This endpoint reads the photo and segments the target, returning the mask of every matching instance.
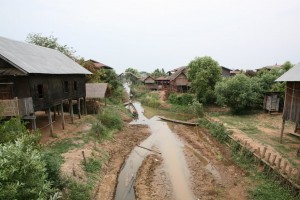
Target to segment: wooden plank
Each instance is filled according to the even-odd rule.
[[[195,126],[199,125],[199,123],[185,122],[187,121],[176,120],[160,116],[158,116],[159,118],[166,121],[170,121],[170,122],[182,124],[187,125]]]

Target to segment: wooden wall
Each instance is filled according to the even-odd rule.
[[[42,110],[46,109],[52,106],[60,104],[62,100],[75,99],[85,97],[85,75],[58,75],[36,74],[32,74],[28,76],[18,77],[14,78],[14,96],[21,98],[32,97],[35,111]]]
[[[298,124],[300,124],[300,82],[287,82],[286,89],[285,97],[285,101],[283,115],[283,119],[286,120],[290,120]]]

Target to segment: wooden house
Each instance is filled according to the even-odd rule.
[[[68,57],[56,50],[12,40],[0,36],[0,103],[3,111],[1,115],[8,116],[19,116],[22,118],[28,118],[35,119],[34,112],[44,110],[48,111],[50,118],[51,108],[60,104],[63,112],[63,101],[68,101],[72,114],[72,100],[77,100],[77,105],[80,106],[80,100],[85,101],[86,92],[85,87],[85,75],[91,73]],[[78,107],[79,112],[80,117],[80,107]],[[49,118],[49,122],[53,120]]]
[[[231,73],[230,73],[232,70],[223,66],[221,66],[222,72],[222,76],[225,77],[230,77],[231,75]]]
[[[155,81],[157,85],[157,89],[160,90],[167,90],[169,88],[170,84],[170,79],[169,81],[168,77],[162,77],[164,76],[160,77],[159,77],[155,79]]]
[[[284,130],[285,122],[286,120],[290,120],[296,124],[295,129],[295,133],[299,130],[300,120],[300,72],[300,64],[298,64],[292,68],[281,76],[275,81],[282,82],[286,82],[285,98],[282,118],[283,120],[282,125],[281,136],[280,140],[282,144],[282,139]]]
[[[105,69],[113,69],[113,68],[109,66],[99,62],[92,59],[89,59],[88,62],[92,62],[94,66],[94,67],[96,70]]]
[[[144,82],[145,87],[149,89],[150,90],[157,90],[157,85],[154,78],[150,76],[146,76],[148,77],[144,77],[140,79],[143,84]]]
[[[186,67],[180,67],[182,68],[177,68],[174,73],[173,73],[168,77],[167,78],[169,81],[169,90],[176,92],[180,92],[183,93],[188,91],[189,87],[190,84],[189,84],[186,73]]]

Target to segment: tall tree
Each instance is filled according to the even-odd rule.
[[[126,69],[125,72],[129,72],[137,76],[138,78],[140,75],[140,74],[138,70],[134,68],[133,68],[130,67]]]
[[[213,103],[215,100],[215,93],[214,95],[215,84],[222,79],[222,71],[217,61],[214,60],[210,57],[206,56],[204,57],[197,57],[188,64],[187,71],[188,78],[191,82],[191,91],[196,93],[196,96],[198,100],[202,103]]]
[[[55,49],[61,52],[69,57],[74,60],[77,60],[77,56],[76,58],[75,53],[76,52],[73,48],[66,45],[62,45],[57,42],[58,39],[52,35],[48,36],[43,36],[39,33],[31,33],[27,35],[26,42],[37,45],[53,49]]]

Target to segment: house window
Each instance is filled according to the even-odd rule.
[[[77,80],[76,82],[75,80],[73,85],[74,91],[77,91],[78,87],[78,85]]]
[[[38,98],[43,98],[44,96],[43,84],[38,84],[37,86],[37,90]]]
[[[64,81],[64,92],[67,93],[69,92],[69,86],[68,81]]]

